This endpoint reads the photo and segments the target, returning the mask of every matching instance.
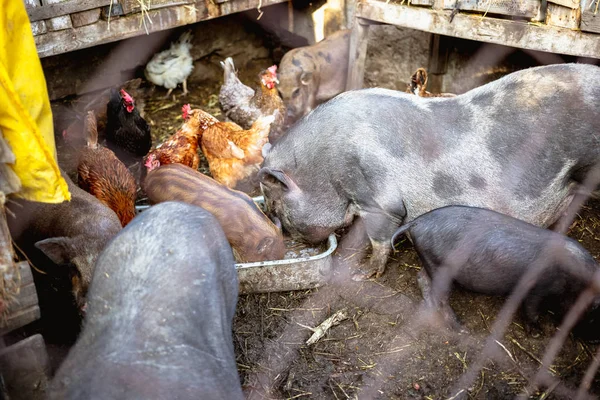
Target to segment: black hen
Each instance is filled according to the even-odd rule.
[[[127,165],[139,160],[148,153],[152,146],[152,141],[150,127],[140,115],[138,110],[135,107],[133,98],[121,88],[120,92],[112,88],[107,108],[106,139],[107,146]]]

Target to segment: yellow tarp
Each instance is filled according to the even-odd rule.
[[[23,0],[0,0],[0,128],[17,159],[12,167],[21,181],[22,190],[15,195],[29,200],[52,203],[57,203],[71,199],[65,180],[61,177],[56,160],[52,115],[45,79],[37,51]]]

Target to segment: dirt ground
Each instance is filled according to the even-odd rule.
[[[452,293],[451,304],[468,333],[458,334],[428,325],[419,310],[421,295],[416,278],[419,267],[418,257],[406,240],[388,263],[386,273],[379,279],[366,282],[353,282],[343,277],[345,271],[336,271],[334,283],[317,289],[293,292],[240,295],[234,326],[234,337],[238,368],[246,395],[250,398],[264,398],[265,391],[271,391],[267,398],[288,399],[300,398],[331,399],[371,398],[386,399],[435,399],[458,398],[455,386],[463,374],[476,363],[504,299],[478,295],[457,289]],[[542,334],[535,338],[528,334],[520,316],[516,316],[503,337],[493,345],[492,357],[484,357],[484,365],[468,386],[468,399],[500,399],[511,398],[524,391],[528,381],[537,371],[556,326],[549,317],[544,320]],[[160,143],[181,124],[181,106],[189,102],[193,107],[200,107],[220,117],[217,95],[220,82],[190,89],[190,94],[183,98],[176,89],[176,99],[163,99],[164,89],[148,89],[143,113],[152,127],[155,143]],[[573,398],[569,389],[577,389],[597,347],[569,337],[550,367],[556,383],[529,391],[525,398],[546,399]],[[600,201],[590,201],[580,212],[570,234],[596,257],[600,256]],[[305,344],[315,327],[341,309],[348,317],[332,328],[314,345]],[[58,139],[57,145],[61,166],[72,165],[73,156]],[[263,66],[241,72],[242,81],[248,82]],[[600,381],[596,377],[591,386],[591,392],[600,396]],[[207,173],[204,159],[200,170]]]

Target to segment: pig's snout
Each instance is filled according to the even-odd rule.
[[[310,244],[317,244],[321,243],[327,239],[331,233],[333,233],[332,229],[323,227],[309,227],[311,228],[297,230],[292,228],[287,229],[292,237],[301,241],[307,242]]]
[[[88,301],[84,302],[82,306],[80,306],[79,311],[80,315],[83,317],[85,317],[87,310],[87,302]]]

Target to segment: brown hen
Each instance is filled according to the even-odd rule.
[[[79,157],[78,168],[78,183],[81,188],[93,195],[115,212],[123,226],[127,225],[135,216],[135,203],[137,188],[134,177],[110,149],[98,145],[98,136],[96,120],[94,111],[88,111],[84,125],[87,136],[87,146],[82,149]]]
[[[178,131],[163,143],[147,155],[145,164],[148,173],[149,172],[161,165],[179,163],[195,169],[199,167],[199,160],[198,149],[200,137],[204,128],[215,119],[209,115],[210,119],[205,120],[199,116],[198,110],[191,110],[190,104],[183,105],[183,116],[184,122]]]
[[[208,121],[201,136],[201,144],[202,150],[208,162],[211,175],[218,182],[230,188],[250,193],[255,192],[258,188],[258,183],[255,179],[257,173],[263,160],[262,150],[268,140],[271,125],[276,117],[272,115],[259,117],[252,125],[250,129],[245,130],[233,122],[220,122],[209,114],[201,110],[196,110],[201,121]]]
[[[426,90],[427,86],[428,78],[426,70],[424,68],[420,68],[411,76],[411,80],[407,88],[406,92],[413,94],[420,97],[454,97],[457,95],[450,93],[444,93],[432,94]]]

